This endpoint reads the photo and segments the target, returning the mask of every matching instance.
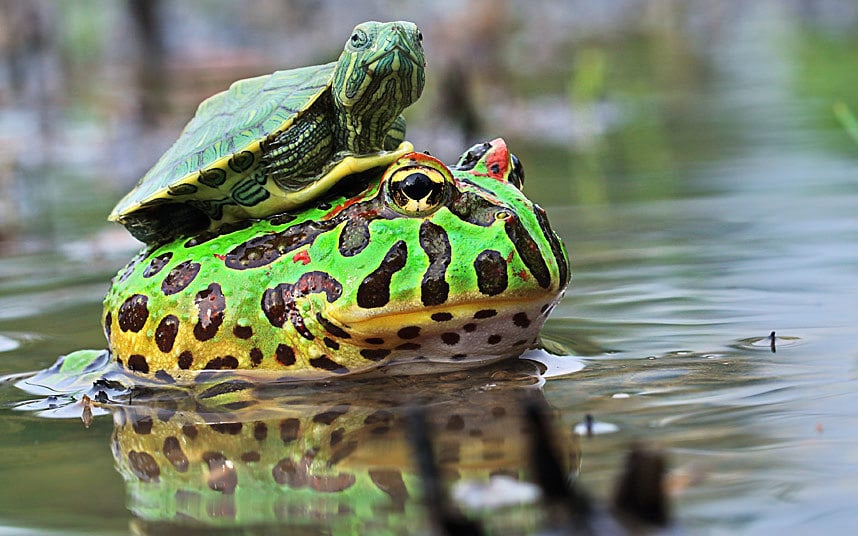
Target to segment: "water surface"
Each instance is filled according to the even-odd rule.
[[[591,65],[610,64],[598,95],[572,91],[563,116],[596,125],[583,144],[522,136],[508,140],[527,168],[526,192],[543,205],[572,255],[573,284],[545,326],[545,345],[583,360],[582,370],[546,380],[543,395],[569,429],[589,414],[616,431],[581,440],[580,481],[598,497],[607,497],[624,453],[632,442],[644,441],[667,451],[679,487],[672,500],[676,520],[695,533],[841,533],[855,524],[854,498],[858,493],[856,361],[858,354],[858,170],[858,151],[830,112],[835,101],[855,99],[854,85],[842,71],[856,69],[825,59],[849,57],[856,44],[842,32],[774,3],[761,3],[764,7],[725,17],[724,26],[708,34],[658,32],[587,44]],[[133,254],[127,243],[93,225],[109,210],[112,199],[91,199],[72,212],[56,202],[51,219],[26,228],[0,262],[0,374],[43,368],[71,349],[104,346],[99,326],[100,300],[110,276]],[[78,420],[50,420],[2,408],[0,425],[0,526],[91,533],[125,533],[133,516],[127,508],[126,490],[110,453],[111,419],[97,417],[88,430]]]

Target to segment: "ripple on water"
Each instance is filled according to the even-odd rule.
[[[776,352],[778,348],[797,346],[801,341],[800,337],[792,336],[785,336],[779,335],[773,330],[769,335],[760,337],[754,337],[737,340],[732,346],[735,348],[743,350],[767,350],[772,352]]]
[[[16,340],[5,336],[0,333],[0,352],[6,352],[14,350],[20,347],[20,343]]]
[[[608,434],[617,432],[621,429],[617,425],[609,422],[597,421],[588,415],[584,422],[578,423],[573,427],[573,432],[581,436],[590,436]]]
[[[521,359],[530,360],[542,364],[546,369],[541,376],[544,378],[552,378],[569,375],[581,371],[585,366],[583,361],[574,356],[564,355],[555,355],[548,352],[543,349],[531,349],[521,355]]]

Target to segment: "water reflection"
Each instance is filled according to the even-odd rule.
[[[413,449],[406,433],[406,408],[425,407],[429,432],[445,488],[468,504],[478,505],[491,498],[497,510],[476,506],[473,512],[487,526],[531,533],[544,519],[544,513],[532,505],[540,498],[529,463],[528,440],[531,432],[523,413],[523,399],[539,395],[537,364],[521,360],[514,365],[441,375],[238,388],[231,384],[185,397],[166,391],[134,392],[134,404],[92,404],[112,412],[114,424],[111,446],[116,465],[125,482],[135,533],[179,533],[190,528],[265,527],[314,532],[411,534],[428,524]],[[561,437],[567,470],[578,469],[578,450],[568,431]]]

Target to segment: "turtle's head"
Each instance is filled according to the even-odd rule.
[[[384,23],[371,21],[357,25],[346,43],[335,70],[333,85],[334,99],[339,107],[363,124],[369,119],[371,123],[379,123],[382,128],[388,127],[403,109],[419,98],[423,90],[425,61],[422,45],[422,34],[414,23],[402,21]]]

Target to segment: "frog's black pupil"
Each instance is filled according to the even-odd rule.
[[[414,200],[421,200],[428,196],[432,190],[434,183],[428,176],[423,173],[415,172],[407,176],[402,182],[401,188],[407,197]]]

